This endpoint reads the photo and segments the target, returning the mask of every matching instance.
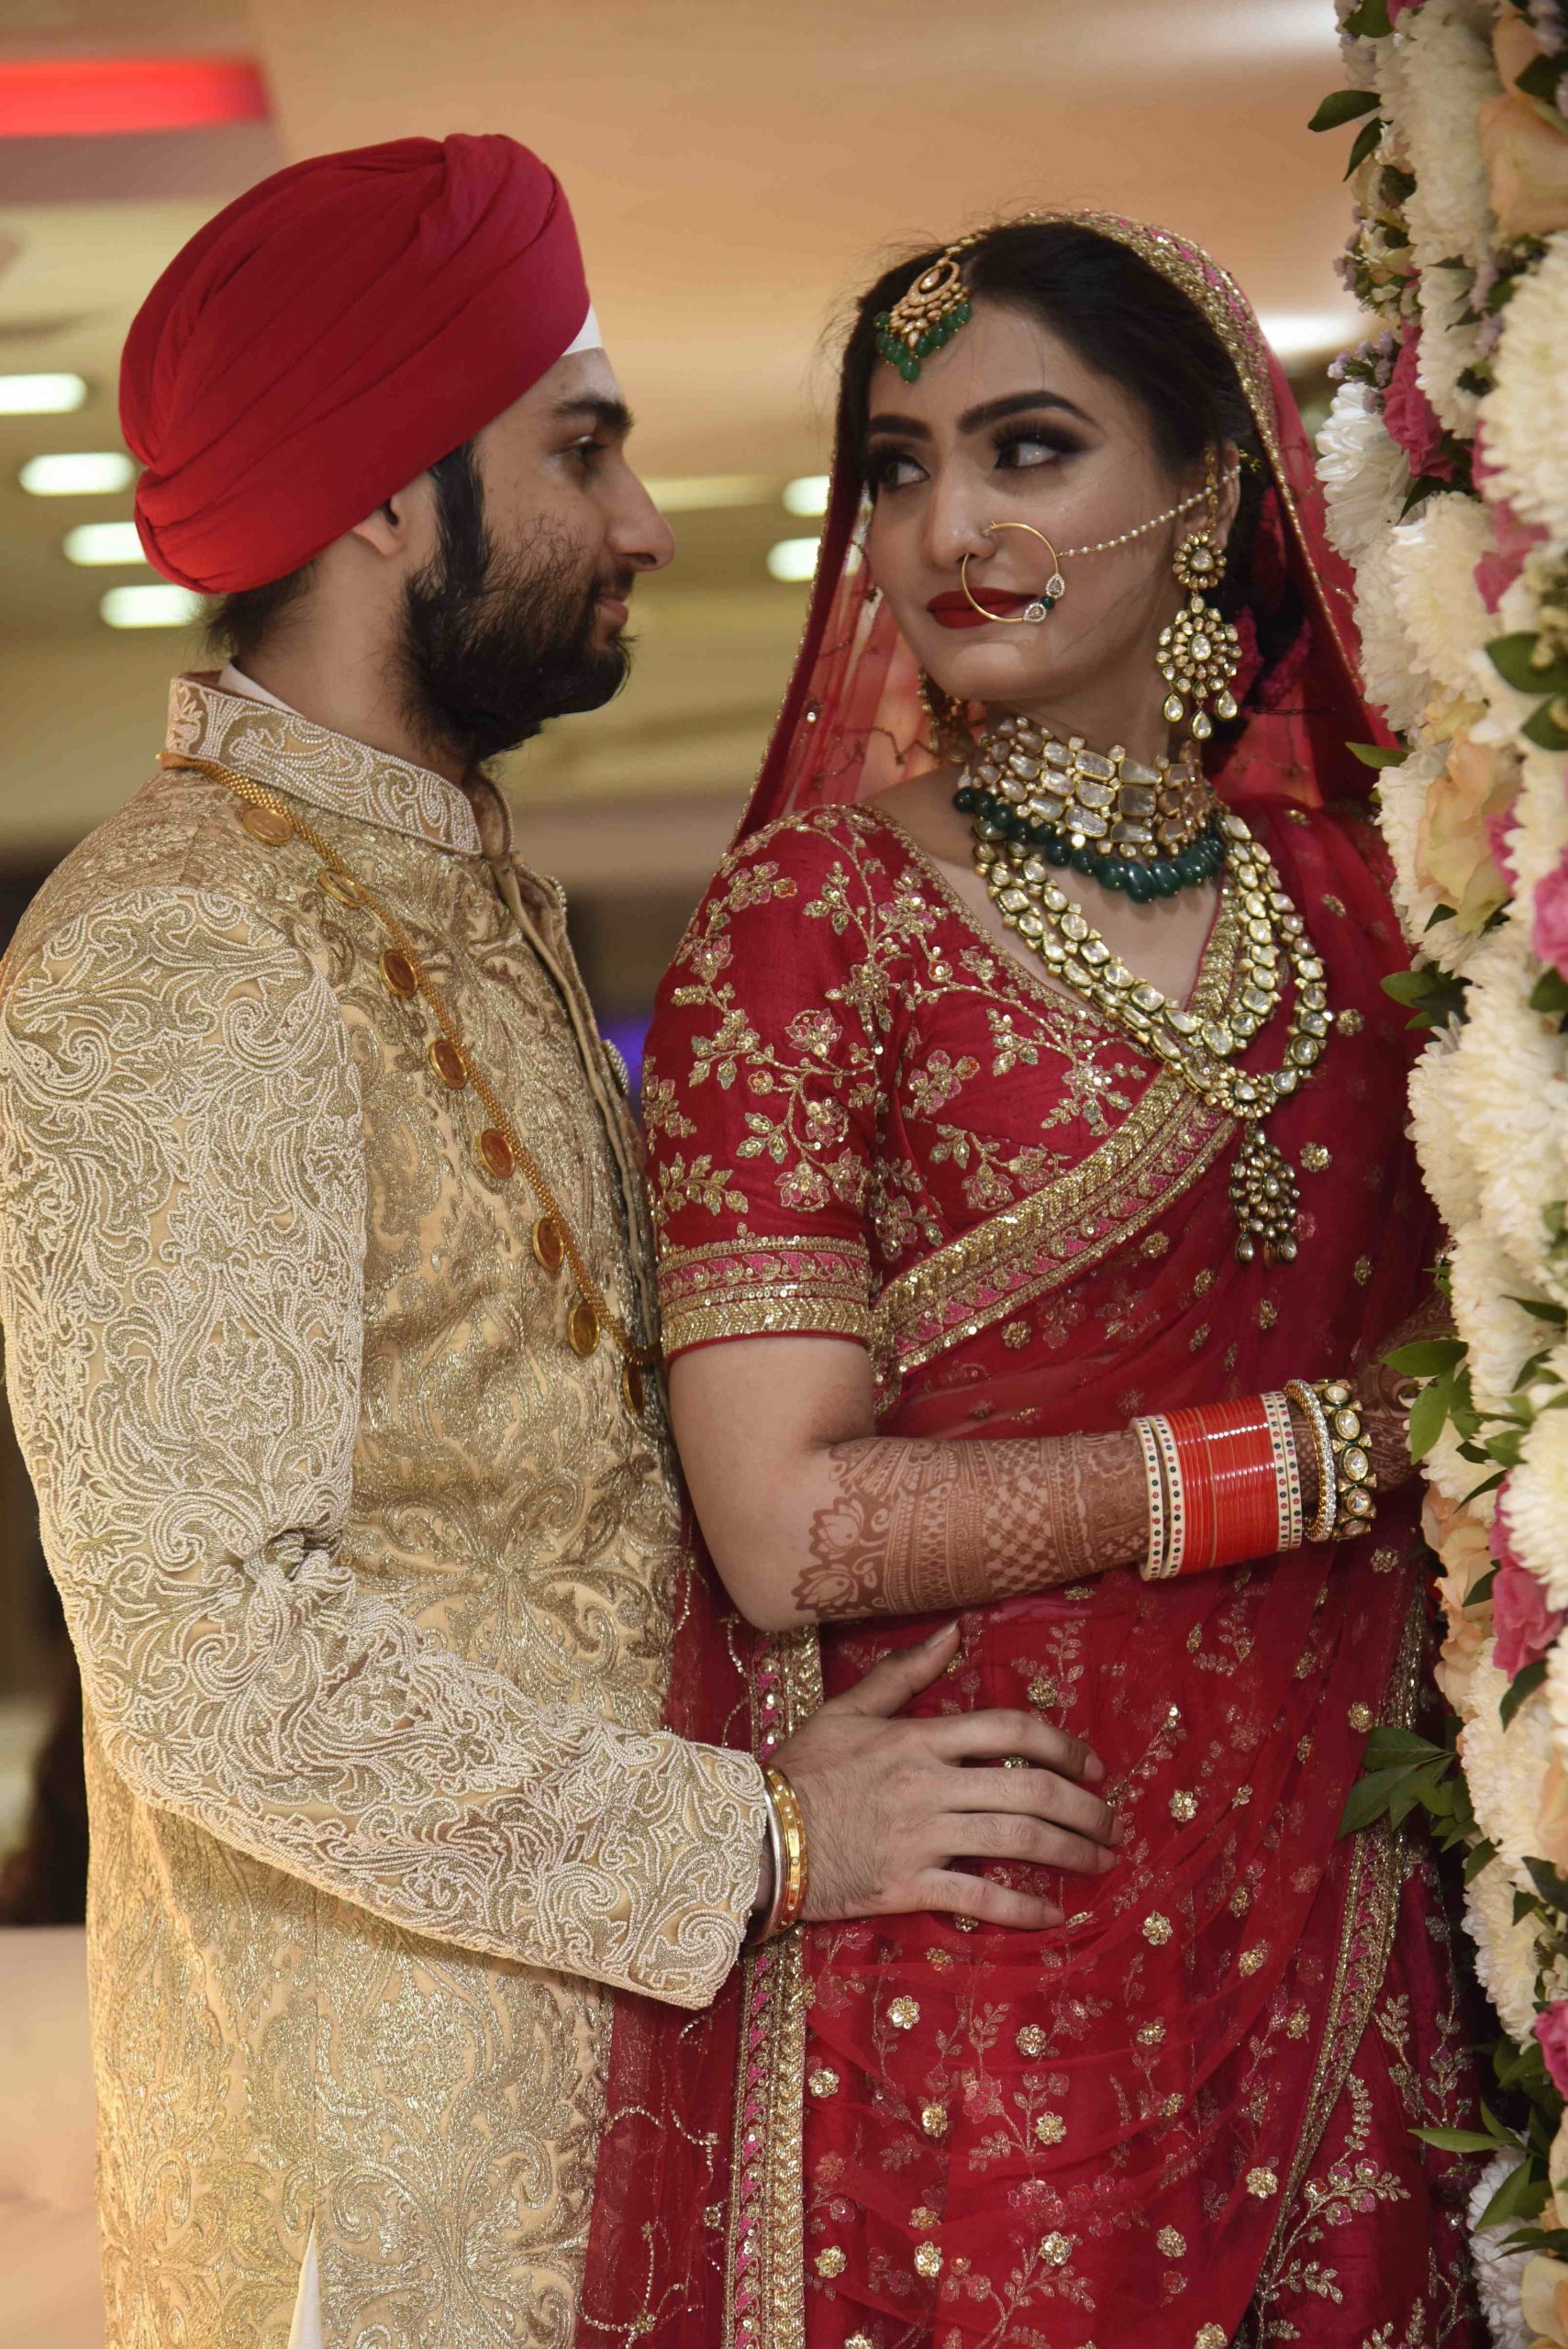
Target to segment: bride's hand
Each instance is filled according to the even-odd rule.
[[[1120,1831],[1113,1809],[1089,1788],[1105,1778],[1104,1765],[1084,1744],[1025,1711],[993,1710],[913,1720],[895,1719],[903,1706],[947,1668],[955,1651],[957,1625],[949,1625],[920,1645],[882,1659],[855,1687],[825,1704],[772,1757],[793,1785],[804,1815],[810,1871],[805,1917],[824,1920],[923,1910],[953,1912],[990,1923],[1040,1930],[1063,1921],[1060,1905],[958,1868],[959,1860],[1007,1860],[1095,1876],[1111,1867]],[[1028,1768],[973,1768],[1022,1756]]]

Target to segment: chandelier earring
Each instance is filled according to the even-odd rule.
[[[1192,737],[1201,742],[1212,736],[1214,717],[1226,721],[1238,716],[1238,707],[1230,688],[1240,661],[1240,644],[1237,629],[1207,597],[1218,587],[1223,573],[1223,555],[1217,538],[1218,475],[1212,451],[1204,495],[1205,523],[1178,542],[1173,560],[1173,573],[1189,598],[1178,617],[1161,632],[1156,651],[1157,665],[1169,688],[1162,716],[1174,727],[1189,716]]]
[[[962,765],[968,759],[973,747],[965,704],[944,690],[923,670],[919,676],[919,698],[929,722],[932,751],[947,763]]]

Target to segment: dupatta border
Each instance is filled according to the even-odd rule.
[[[1024,1202],[991,1216],[888,1283],[872,1310],[872,1352],[881,1380],[891,1383],[976,1335],[1005,1314],[1079,1275],[1123,1244],[1190,1188],[1233,1137],[1236,1121],[1198,1099],[1175,1073],[1162,1068],[1113,1134],[1095,1151]],[[1226,889],[1189,1007],[1200,1019],[1218,1018],[1232,1001],[1240,980],[1238,906],[1233,891]]]
[[[1276,2225],[1253,2291],[1252,2309],[1257,2314],[1256,2349],[1263,2349],[1273,2332],[1266,2310],[1278,2288],[1280,2272],[1295,2228],[1303,2183],[1340,2099],[1386,1973],[1394,1942],[1403,1873],[1401,1835],[1382,1820],[1355,1837],[1334,1979],[1315,2070]],[[1423,1627],[1419,1589],[1411,1598],[1382,1710],[1388,1726],[1409,1727],[1417,1705]]]
[[[806,2002],[802,1937],[795,1930],[747,1959],[742,1999],[741,2083],[737,2103],[726,2266],[724,2349],[805,2349],[804,2119]],[[814,1627],[769,1638],[752,1669],[754,1719],[766,1724],[761,1739],[763,1755],[823,1703],[820,1639]]]

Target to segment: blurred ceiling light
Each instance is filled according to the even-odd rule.
[[[126,490],[135,479],[135,465],[129,456],[120,451],[70,451],[37,456],[24,462],[18,476],[21,487],[30,495],[41,496],[106,494]]]
[[[67,373],[0,374],[0,416],[24,416],[71,413],[80,408],[86,400],[89,386],[82,376]]]
[[[69,562],[81,566],[141,564],[146,561],[134,521],[111,521],[80,524],[68,531],[63,540],[63,551]]]
[[[815,573],[820,541],[817,537],[798,537],[779,541],[769,549],[766,559],[768,572],[774,580],[788,584],[810,582]]]
[[[773,505],[777,494],[776,477],[744,474],[717,474],[702,476],[651,478],[644,484],[657,507],[665,514]]]
[[[1366,314],[1354,308],[1317,312],[1263,314],[1259,320],[1265,338],[1278,357],[1286,363],[1332,354],[1356,341],[1363,331]]]
[[[0,61],[0,138],[61,137],[180,130],[215,124],[267,119],[271,108],[259,67],[251,58],[218,55],[127,56],[14,58]]]
[[[100,600],[100,616],[110,628],[120,629],[185,627],[199,618],[205,606],[202,596],[179,585],[161,582],[149,584],[121,584],[109,589]]]
[[[796,477],[787,483],[782,494],[782,502],[786,510],[794,515],[805,518],[821,517],[826,514],[830,484],[828,474]]]

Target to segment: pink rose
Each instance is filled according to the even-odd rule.
[[[1538,1577],[1513,1553],[1505,1508],[1505,1485],[1491,1531],[1490,1548],[1497,1567],[1492,1591],[1496,1664],[1510,1678],[1548,1654],[1568,1618],[1568,1609],[1550,1609]]]
[[[1568,977],[1568,857],[1535,885],[1531,937],[1532,949],[1538,959]]]
[[[1534,2030],[1541,2049],[1547,2069],[1560,2091],[1568,2094],[1568,2001],[1557,2001],[1535,2018]]]
[[[1411,327],[1407,334],[1395,363],[1384,401],[1384,421],[1391,436],[1405,452],[1413,477],[1432,476],[1447,481],[1454,478],[1454,460],[1441,451],[1442,428],[1419,382],[1417,372],[1420,338],[1419,327]]]
[[[1548,537],[1544,528],[1521,521],[1506,500],[1497,500],[1490,506],[1495,546],[1474,565],[1474,582],[1488,611],[1496,614],[1507,591],[1519,576],[1528,555]]]
[[[1404,15],[1414,12],[1423,5],[1423,0],[1388,0],[1387,12],[1390,27],[1396,26]]]

